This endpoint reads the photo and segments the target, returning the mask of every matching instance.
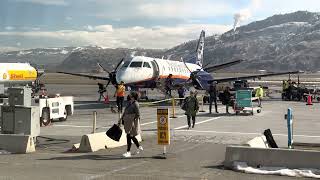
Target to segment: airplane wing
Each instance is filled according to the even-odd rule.
[[[203,70],[210,73],[215,71],[218,70],[226,68],[240,63],[244,61],[245,60],[240,59],[240,60],[233,61],[222,64],[209,67],[205,67]]]
[[[103,80],[109,80],[109,77],[101,76],[90,75],[82,74],[75,73],[63,72],[56,72],[58,73],[72,75],[76,76],[85,77],[96,80],[96,79]]]
[[[253,79],[258,78],[271,76],[275,76],[289,74],[295,74],[304,73],[301,71],[294,71],[290,72],[284,72],[276,73],[272,73],[257,75],[246,76],[238,77],[224,78],[220,79],[216,79],[208,81],[208,83],[214,82],[214,81],[218,83],[228,82],[233,81],[240,80]]]

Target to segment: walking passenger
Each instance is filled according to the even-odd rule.
[[[139,95],[135,92],[131,92],[128,96],[128,104],[125,109],[123,115],[121,119],[118,123],[120,126],[120,122],[123,121],[124,129],[127,135],[126,134],[127,142],[127,152],[122,155],[125,157],[131,157],[131,151],[130,151],[132,143],[131,140],[133,141],[137,148],[137,154],[141,151],[143,151],[143,147],[141,146],[136,138],[136,136],[140,134],[141,133],[140,126],[140,114],[139,105],[137,100]]]
[[[192,119],[192,129],[193,127],[194,129],[196,118],[196,113],[198,112],[199,108],[199,104],[197,98],[195,97],[195,93],[192,91],[190,91],[190,96],[188,96],[185,100],[185,113],[187,116],[188,129],[190,129],[191,127],[191,117]]]

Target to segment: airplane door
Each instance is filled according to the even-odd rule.
[[[155,61],[151,61],[153,72],[153,78],[158,78],[159,76],[159,68],[156,62]]]

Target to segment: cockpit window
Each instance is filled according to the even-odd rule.
[[[142,67],[142,62],[141,62],[135,61],[137,62],[131,62],[130,67]]]
[[[126,61],[126,63],[125,61],[122,67],[125,68],[123,67],[128,67],[130,63],[130,61]]]
[[[148,62],[144,62],[143,67],[150,68],[151,68],[150,64]]]

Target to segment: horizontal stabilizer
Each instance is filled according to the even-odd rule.
[[[225,78],[212,80],[208,81],[208,83],[210,83],[214,81],[218,83],[228,82],[232,81],[241,80],[253,79],[265,77],[271,76],[275,76],[289,74],[299,74],[304,72],[302,71],[293,71],[289,72],[286,72],[272,73],[257,75],[246,76],[238,77]]]

